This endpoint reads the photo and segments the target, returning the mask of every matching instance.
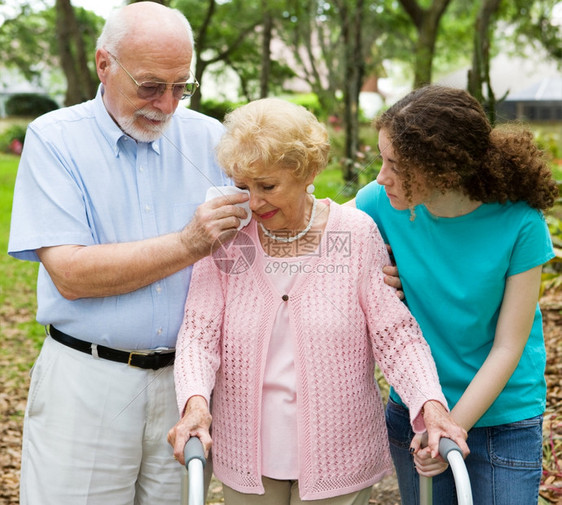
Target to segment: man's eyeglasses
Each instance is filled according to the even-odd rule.
[[[143,100],[150,100],[158,98],[164,94],[169,86],[172,90],[173,97],[177,100],[185,99],[192,96],[200,85],[194,77],[194,80],[190,82],[184,82],[170,83],[154,81],[144,81],[139,83],[121,63],[116,56],[108,52],[108,54],[112,57],[131,79],[137,87],[137,96]]]

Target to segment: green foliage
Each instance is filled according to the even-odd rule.
[[[58,109],[58,105],[54,100],[47,96],[33,93],[19,93],[11,96],[6,102],[5,106],[7,115],[19,117],[36,117],[50,111]]]
[[[6,67],[15,67],[29,80],[37,79],[46,66],[56,66],[56,42],[54,25],[55,21],[54,7],[40,12],[35,12],[29,5],[23,4],[19,14],[13,18],[6,20],[0,27],[0,60]]]
[[[286,95],[284,98],[291,102],[304,107],[311,112],[320,120],[326,120],[326,111],[323,110],[318,97],[315,93],[307,93],[303,94]]]
[[[552,22],[552,13],[555,6],[560,3],[560,0],[513,0],[509,2],[502,2],[502,17],[513,29],[508,32],[503,31],[502,36],[507,38],[514,48],[513,52],[517,52],[520,47],[540,47],[548,52],[551,57],[562,63],[562,39],[560,27]]]
[[[5,254],[8,248],[8,242],[13,192],[19,157],[11,155],[0,154],[0,250],[4,252],[0,256],[0,307],[9,305],[15,309],[26,309],[34,311],[35,299],[34,295],[38,264],[18,261]]]
[[[203,72],[208,65],[220,62],[234,70],[240,78],[242,95],[248,99],[258,97],[254,94],[259,87],[259,70],[261,66],[261,47],[258,27],[263,16],[262,2],[257,0],[232,0],[224,2],[203,2],[199,0],[176,0],[171,2],[170,6],[176,8],[186,15],[193,27],[197,52],[197,71]],[[201,77],[202,90],[204,94],[204,86]]]
[[[547,291],[557,291],[562,290],[562,220],[557,217],[552,213],[545,216],[553,243],[555,252],[555,257],[548,262],[543,271],[541,285],[541,294]]]
[[[315,188],[315,194],[317,198],[329,198],[334,201],[339,203],[343,203],[349,200],[345,190],[345,185],[340,168],[336,165],[331,165],[319,174],[314,181]]]
[[[29,81],[41,83],[45,70],[51,71],[60,67],[60,61],[56,35],[56,17],[55,8],[51,7],[38,11],[36,5],[32,8],[26,3],[22,3],[19,7],[19,12],[15,17],[5,20],[0,27],[0,60],[3,66],[18,69]],[[103,26],[104,19],[93,12],[85,9],[75,7],[77,20],[89,58],[88,64],[93,78],[98,79],[95,70],[94,56],[96,40]]]
[[[536,142],[540,149],[544,151],[552,159],[557,160],[562,158],[562,147],[561,140],[558,134],[554,132],[550,131],[536,131],[534,137]]]
[[[10,152],[12,144],[14,140],[19,141],[23,145],[25,137],[27,127],[25,125],[17,124],[13,124],[13,125],[4,130],[0,134],[0,152]]]
[[[207,115],[212,117],[222,122],[226,114],[231,111],[242,105],[241,103],[219,100],[211,99],[201,101],[200,112]]]
[[[551,235],[554,246],[562,251],[562,219],[557,218],[553,215],[547,215],[545,218]],[[562,258],[559,259],[562,260]]]
[[[369,123],[365,123],[360,126],[359,139],[359,151],[357,154],[356,160],[352,161],[353,165],[353,179],[349,185],[345,188],[345,193],[349,198],[353,197],[357,190],[376,178],[380,170],[381,162],[377,147],[378,139],[378,134],[374,127]],[[341,172],[348,161],[344,156],[344,148],[345,136],[342,128],[333,124],[329,126],[329,131],[331,146],[332,160],[330,166],[338,167]]]
[[[561,165],[559,160],[557,164],[555,164],[551,165],[552,171],[553,176],[556,181],[558,181],[559,188],[562,192],[562,163]]]

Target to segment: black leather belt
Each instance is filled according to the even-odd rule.
[[[101,358],[117,362],[126,363],[131,366],[146,369],[151,369],[156,370],[173,364],[175,357],[175,350],[167,350],[169,349],[146,351],[125,351],[114,349],[97,344],[97,355]],[[73,349],[92,355],[92,343],[77,339],[58,330],[50,324],[49,329],[49,334],[56,341]]]

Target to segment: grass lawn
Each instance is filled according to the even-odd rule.
[[[16,327],[22,330],[34,340],[38,349],[42,341],[43,329],[30,315],[34,315],[36,310],[35,289],[38,268],[38,264],[25,261],[16,260],[7,255],[8,241],[13,190],[19,157],[8,155],[0,154],[0,251],[3,251],[0,255],[0,317],[12,321]]]

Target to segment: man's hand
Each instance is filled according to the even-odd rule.
[[[192,254],[200,259],[208,255],[221,245],[233,239],[241,222],[247,215],[245,210],[236,204],[242,203],[248,200],[248,196],[243,193],[218,197],[201,204],[197,209],[192,219],[180,233],[181,241]]]

